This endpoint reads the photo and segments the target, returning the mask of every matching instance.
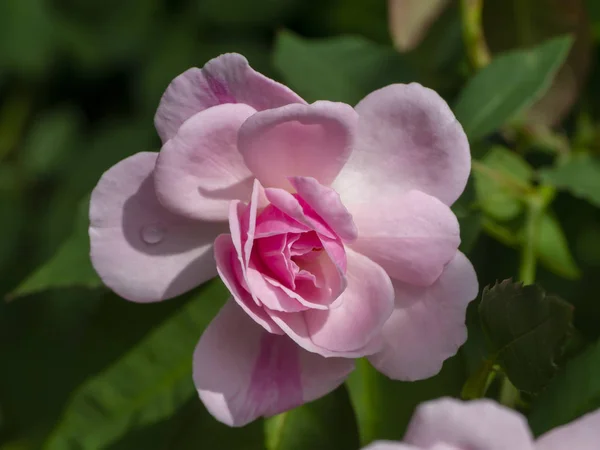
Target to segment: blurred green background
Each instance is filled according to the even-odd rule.
[[[102,173],[119,160],[139,151],[159,150],[160,143],[153,127],[153,116],[162,92],[175,76],[224,52],[242,52],[256,70],[290,85],[307,100],[328,99],[355,103],[372,90],[394,82],[417,81],[436,90],[452,105],[470,137],[475,160],[473,181],[454,209],[462,223],[463,249],[474,263],[482,286],[510,277],[520,278],[520,251],[527,246],[525,194],[547,184],[552,190],[536,232],[537,282],[574,305],[575,335],[559,363],[585,355],[581,372],[600,375],[600,356],[592,352],[600,333],[599,273],[600,269],[600,54],[600,3],[596,0],[487,0],[483,8],[483,29],[493,63],[475,83],[478,60],[463,44],[469,28],[459,1],[429,0],[291,0],[0,0],[0,339],[0,450],[153,449],[354,449],[374,438],[400,438],[416,403],[444,395],[459,396],[465,381],[477,371],[485,353],[475,305],[469,310],[470,337],[466,346],[432,379],[414,383],[391,382],[362,363],[347,385],[324,399],[283,416],[232,431],[211,418],[195,396],[191,376],[191,354],[198,337],[227,296],[222,287],[213,282],[182,298],[161,304],[137,305],[121,300],[102,287],[87,259],[87,197]],[[525,395],[522,409],[533,414],[542,395],[545,408],[567,395],[572,409],[563,416],[538,419],[539,431],[600,405],[600,380],[578,393],[567,392],[578,380],[559,381],[551,394]],[[474,117],[495,101],[495,117]],[[572,40],[549,41],[568,34]]]

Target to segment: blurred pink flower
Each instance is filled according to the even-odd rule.
[[[320,397],[339,386],[354,367],[353,358],[367,356],[373,365],[393,379],[412,380],[433,376],[466,340],[465,311],[478,289],[475,273],[467,258],[457,250],[460,241],[458,221],[449,207],[463,192],[470,169],[470,152],[465,134],[446,103],[435,92],[417,84],[388,86],[370,94],[354,108],[342,103],[320,101],[309,105],[286,87],[254,71],[240,54],[225,54],[179,76],[167,87],[154,121],[164,144],[160,153],[138,153],[118,163],[104,174],[92,194],[90,209],[91,258],[105,284],[124,298],[138,302],[154,302],[177,296],[219,274],[233,296],[202,335],[194,356],[194,379],[202,400],[216,418],[233,426],[243,425],[258,417],[272,415]]]
[[[402,443],[389,441],[379,441],[368,446],[363,450],[541,450],[598,450],[600,443],[600,410],[588,414],[569,424],[553,429],[534,440],[525,418],[519,413],[489,400],[479,400],[467,402],[446,398],[429,402],[419,406],[410,423],[405,437]]]

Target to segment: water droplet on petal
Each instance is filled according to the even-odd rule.
[[[141,235],[142,239],[145,243],[153,245],[160,243],[164,239],[166,232],[165,228],[159,225],[146,225],[141,230]]]

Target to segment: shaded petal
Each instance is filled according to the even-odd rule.
[[[391,281],[383,269],[368,258],[349,249],[347,253],[348,266],[346,274],[348,285],[336,302],[329,310],[311,310],[304,312],[309,334],[313,342],[317,345],[332,351],[353,351],[366,345],[376,335],[380,333],[382,327],[391,315],[394,305],[394,293]]]
[[[205,220],[227,220],[230,201],[236,199],[248,201],[252,188],[252,175],[246,166],[237,148],[237,135],[241,124],[256,111],[247,105],[227,104],[217,106],[196,114],[184,123],[175,136],[164,145],[159,155],[155,171],[155,184],[158,197],[162,204],[174,212],[188,217]]]
[[[600,442],[600,409],[582,417],[566,425],[561,426],[550,431],[541,436],[537,441],[535,446],[536,450],[597,450]]]
[[[470,153],[467,137],[446,102],[435,92],[418,84],[413,83],[408,85],[398,84],[387,86],[368,95],[355,107],[360,116],[355,148],[348,162],[333,185],[347,207],[353,213],[352,203],[368,203],[383,198],[394,198],[409,190],[418,190],[434,196],[450,206],[464,190],[470,170]]]
[[[336,191],[329,187],[321,184],[315,179],[311,177],[292,177],[290,181],[296,191],[299,195],[329,226],[343,241],[353,241],[357,238],[358,234],[357,228],[351,215],[342,203],[339,195]]]
[[[315,231],[320,234],[332,239],[338,238],[329,227],[306,203],[289,192],[278,188],[265,188],[265,193],[266,197],[271,204],[299,223]]]
[[[208,280],[216,275],[212,244],[216,236],[223,231],[223,226],[195,221],[173,214],[162,206],[157,199],[154,187],[153,172],[158,153],[144,152],[134,155],[118,163],[103,174],[91,195],[90,208],[90,227],[91,257],[93,265],[105,284],[119,295],[127,299],[138,302],[153,302],[177,296]]]
[[[404,441],[409,444],[429,448],[437,443],[443,443],[455,446],[459,449],[490,450],[534,450],[533,440],[526,421],[522,415],[512,410],[499,405],[489,400],[480,400],[465,402],[449,398],[445,398],[421,404],[417,409],[411,420]]]
[[[370,258],[384,268],[391,277],[412,284],[423,286],[431,285],[441,274],[446,264],[453,258],[460,243],[459,225],[456,217],[450,208],[436,198],[418,191],[411,191],[396,198],[383,198],[373,204],[365,204],[355,210],[355,220],[359,229],[359,238],[351,247]]]
[[[354,142],[354,134],[357,116],[354,110],[346,104],[322,101],[309,105],[293,104],[255,114],[245,122],[240,131],[238,144],[247,166],[265,187],[291,188],[288,178],[294,176],[311,176],[322,184],[329,185],[335,178],[349,158]]]
[[[328,356],[361,357],[381,350],[381,342],[378,338],[383,325],[389,317],[393,309],[393,286],[388,276],[382,268],[362,255],[348,250],[347,288],[329,310],[308,310],[301,313],[293,314],[270,312],[271,316],[281,329],[306,350]]]
[[[468,303],[476,297],[478,290],[477,277],[471,264],[462,253],[458,252],[434,284],[428,287],[419,287],[393,280],[396,297],[395,309],[390,318],[383,327],[384,350],[369,357],[370,362],[379,370],[391,378],[401,380],[416,380],[430,377],[439,372],[444,361],[455,354],[466,339],[467,333],[465,322]]]
[[[270,333],[283,334],[283,331],[278,327],[261,306],[255,301],[250,293],[242,286],[238,273],[247,280],[247,276],[245,272],[242,274],[240,258],[235,248],[231,235],[223,234],[218,236],[214,243],[215,249],[215,257],[218,274],[232,295],[233,298],[252,319]],[[236,272],[236,265],[239,267]]]
[[[197,113],[220,104],[235,103],[247,104],[258,111],[278,107],[292,103],[306,103],[287,87],[270,79],[255,71],[250,67],[246,58],[239,54],[229,53],[210,60],[202,69],[192,68],[180,75],[171,82],[162,97],[155,118],[155,125],[162,140],[166,142],[176,134],[180,126],[188,119]]]
[[[287,337],[270,334],[252,322],[235,303],[229,302],[222,309],[203,334],[194,353],[194,381],[201,399],[214,417],[229,426],[242,426],[262,416],[268,417],[280,413],[321,397],[337,388],[354,368],[353,360],[337,358],[326,358],[304,351]]]

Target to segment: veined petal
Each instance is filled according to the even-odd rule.
[[[397,197],[391,198],[383,198],[370,204],[364,204],[355,208],[355,220],[359,229],[359,239],[350,245],[353,249],[367,256],[384,268],[391,277],[413,285],[428,286],[438,279],[445,267],[455,255],[460,242],[459,224],[456,217],[449,207],[436,198],[418,191],[410,191]]]
[[[455,446],[459,449],[514,450],[534,450],[533,440],[526,421],[522,415],[487,399],[467,402],[446,398],[425,403],[419,406],[413,416],[404,439],[406,443],[426,448],[430,448],[437,443],[442,443]]]
[[[332,186],[340,195],[345,206],[353,213],[353,204],[375,202],[381,198],[396,198],[409,190],[418,190],[438,198],[450,206],[464,190],[470,170],[470,152],[467,138],[461,126],[444,100],[436,92],[415,83],[409,85],[394,84],[375,91],[363,99],[356,107],[359,117],[356,146],[348,162]]]
[[[252,175],[246,166],[237,148],[237,139],[238,131],[243,122],[255,112],[253,108],[240,104],[224,104],[205,110],[193,116],[182,125],[175,136],[164,145],[159,155],[155,171],[155,184],[158,197],[163,205],[174,212],[192,218],[206,220],[227,220],[229,204],[234,199],[249,201],[252,188]]]
[[[257,113],[247,120],[240,130],[238,145],[247,166],[265,187],[291,188],[288,178],[294,176],[309,176],[315,178],[321,184],[328,185],[334,180],[348,159],[352,150],[357,117],[355,112],[350,106],[340,103],[322,101],[309,105],[293,104]]]
[[[412,381],[431,377],[440,370],[444,361],[455,354],[468,337],[465,322],[468,303],[476,297],[478,290],[477,278],[472,265],[462,253],[458,252],[435,283],[427,287],[420,287],[393,280],[396,298],[394,311],[383,328],[384,347],[382,351],[369,357],[370,362],[380,371],[393,379]]]
[[[145,152],[136,154],[116,164],[103,175],[92,193],[90,204],[90,235],[92,263],[105,284],[119,295],[127,299],[138,302],[154,302],[176,296],[208,280],[216,275],[213,253],[213,240],[223,229],[223,225],[203,223],[173,214],[162,206],[157,199],[154,187],[153,173],[158,153]]]
[[[173,137],[184,122],[197,113],[220,104],[235,103],[245,104],[259,111],[278,107],[292,103],[306,103],[302,99],[287,87],[270,79],[255,71],[250,67],[246,58],[239,54],[229,53],[210,60],[202,69],[192,68],[180,75],[171,82],[162,97],[155,118],[155,125],[164,144]]]
[[[211,323],[202,336],[194,354],[194,381],[200,397],[213,416],[225,424],[232,426],[242,426],[262,416],[267,417],[277,414],[318,398],[332,391],[342,383],[355,366],[353,360],[338,358],[326,358],[304,351],[286,336],[279,336],[268,333],[258,326],[233,302],[228,302]]]

